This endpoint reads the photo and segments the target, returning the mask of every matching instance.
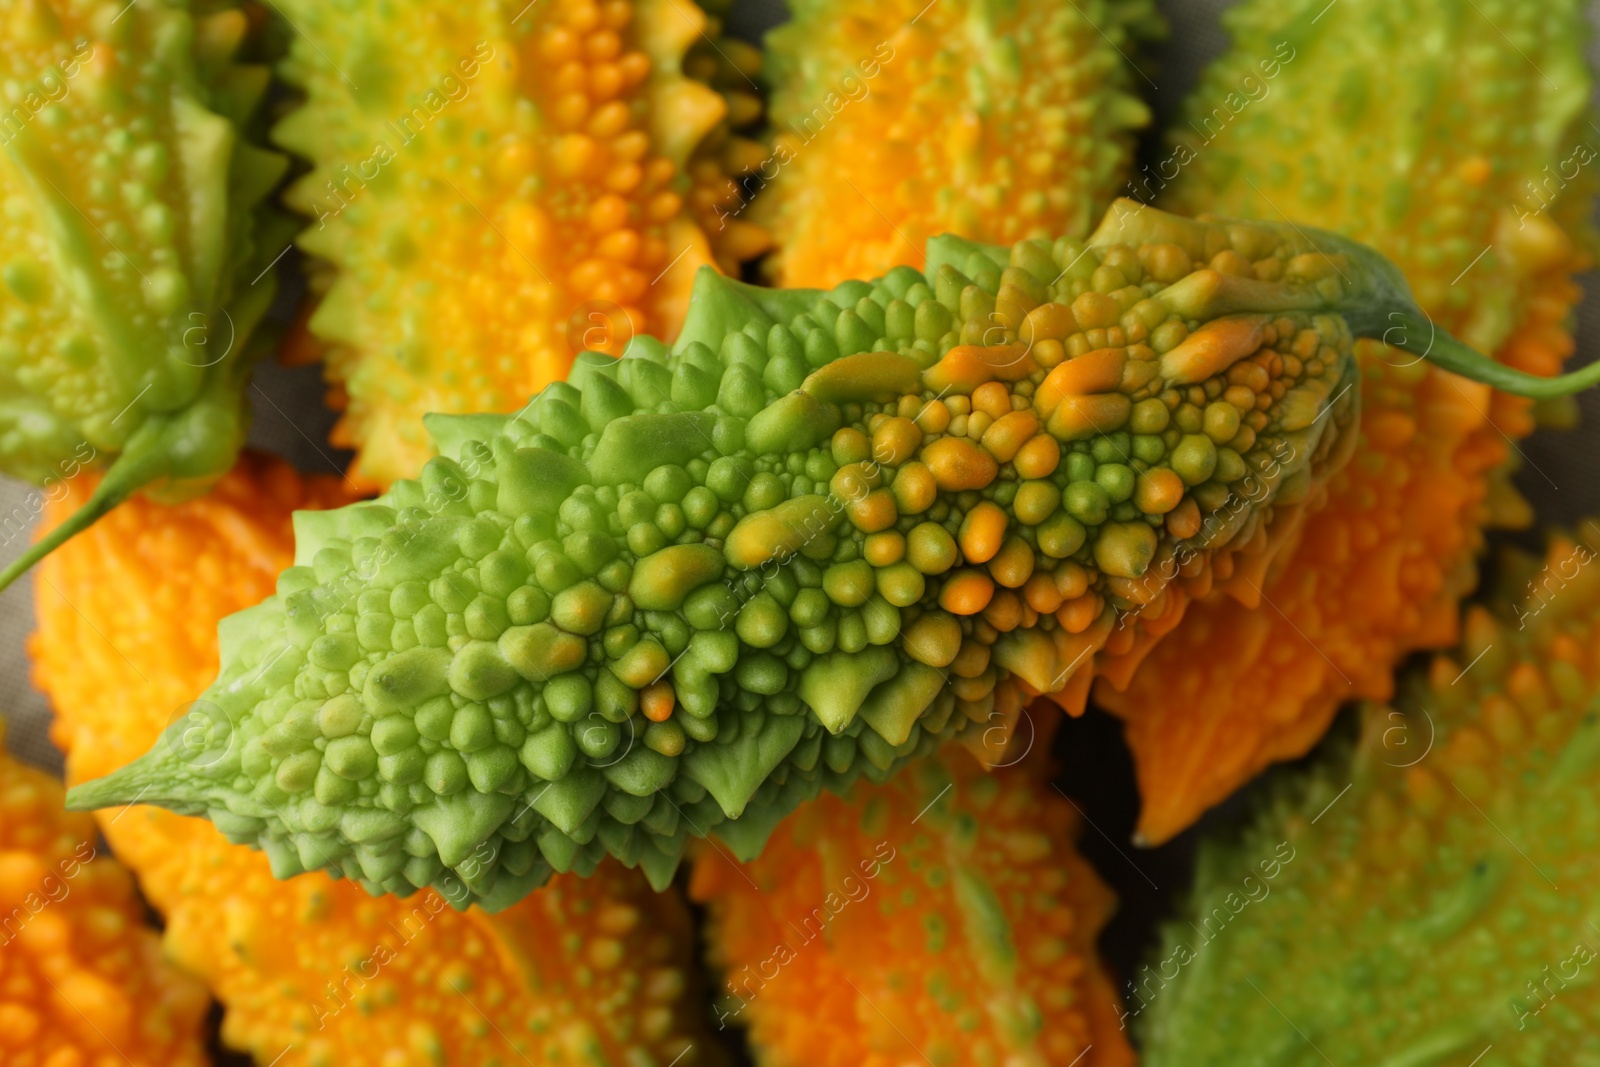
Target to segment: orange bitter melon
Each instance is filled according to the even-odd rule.
[[[710,907],[709,953],[724,977],[715,1009],[719,1025],[745,1025],[762,1067],[878,1067],[920,1061],[941,1064],[982,1062],[1129,1065],[1135,1060],[1119,1026],[1116,993],[1095,955],[1094,939],[1115,905],[1110,893],[1074,848],[1081,818],[1066,799],[1054,792],[1032,759],[989,773],[961,750],[916,765],[884,786],[861,785],[846,798],[828,796],[805,807],[778,829],[761,858],[742,866],[717,848],[700,850],[691,890]]]
[[[61,783],[0,751],[0,1061],[11,1067],[97,1067],[114,1063],[137,1067],[202,1067],[205,1063],[203,1025],[208,1000],[201,985],[162,957],[158,935],[145,925],[143,908],[127,871],[102,850],[92,818],[64,811]]]

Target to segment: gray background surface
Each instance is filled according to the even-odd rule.
[[[1195,835],[1191,831],[1163,848],[1140,854],[1138,876],[1127,868],[1124,855],[1092,833],[1084,835],[1084,850],[1122,898],[1121,911],[1101,942],[1112,964],[1126,975],[1149,942],[1153,921],[1170,907],[1172,892],[1186,882]],[[1565,522],[1600,512],[1600,487],[1595,459],[1600,449],[1600,390],[1583,397],[1584,424],[1575,432],[1541,431],[1521,446],[1526,459],[1515,481],[1545,522]],[[269,364],[260,368],[250,394],[254,417],[251,446],[282,455],[305,471],[332,471],[347,458],[325,444],[333,416],[323,407],[319,368],[288,369]],[[1093,714],[1067,724],[1056,749],[1062,760],[1060,784],[1077,799],[1106,840],[1126,841],[1138,807],[1130,766],[1116,725],[1106,717]],[[6,742],[24,760],[58,771],[61,759],[47,739],[49,710],[44,697],[31,686],[24,642],[33,627],[31,581],[25,579],[0,596],[0,709],[11,721]],[[1165,45],[1156,50],[1155,90],[1149,94],[1158,116],[1152,130],[1159,130],[1195,82],[1201,66],[1225,47],[1217,16],[1228,0],[1161,0],[1173,30]],[[1577,365],[1600,357],[1600,273],[1584,278],[1587,297],[1579,309]],[[729,24],[736,34],[753,40],[784,16],[781,0],[738,0]],[[31,489],[0,478],[0,516],[27,500]],[[10,559],[23,545],[20,538],[0,547],[0,564]],[[1591,23],[1600,26],[1600,0],[1591,4]],[[1600,49],[1590,42],[1590,62],[1600,61]],[[218,1062],[243,1063],[248,1061],[219,1057]],[[283,261],[292,270],[293,255]]]

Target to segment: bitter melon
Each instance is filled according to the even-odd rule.
[[[100,830],[166,921],[165,952],[208,984],[223,1006],[222,1041],[276,1067],[393,1067],[397,1064],[521,1062],[583,1057],[709,1064],[723,1062],[700,1017],[689,916],[680,896],[655,893],[641,876],[608,863],[589,879],[557,878],[536,897],[491,918],[475,908],[459,915],[439,893],[373,900],[355,884],[316,873],[279,883],[261,853],[229,842],[206,822],[139,805],[99,812]],[[349,491],[333,478],[299,478],[284,463],[248,453],[210,494],[173,507],[133,499],[42,565],[36,589],[39,629],[31,641],[36,681],[56,706],[53,735],[67,754],[68,780],[79,781],[114,769],[146,749],[168,723],[193,711],[192,699],[217,672],[217,619],[261,599],[292,556],[290,510],[343,504]],[[66,514],[89,490],[76,483],[50,517]],[[0,1006],[0,1050],[8,1029]]]
[[[1204,847],[1193,901],[1169,927],[1159,957],[1134,976],[1127,1005],[1150,1067],[1309,1067],[1313,1064],[1511,1064],[1540,1067],[1599,1063],[1600,996],[1593,976],[1600,950],[1600,912],[1590,891],[1600,860],[1600,627],[1600,569],[1593,566],[1599,527],[1586,521],[1577,539],[1557,538],[1514,618],[1495,619],[1484,607],[1470,609],[1462,647],[1404,685],[1394,707],[1368,706],[1357,745],[1273,797],[1241,839]]]
[[[77,515],[0,572],[1,588],[61,542],[143,487],[170,500],[200,491],[228,469],[243,441],[247,415],[242,394],[256,349],[250,339],[275,294],[271,262],[289,244],[285,221],[262,203],[286,171],[286,159],[252,145],[246,136],[268,83],[268,67],[237,58],[253,47],[249,19],[237,5],[214,0],[183,4],[169,0],[16,0],[0,8],[0,75],[6,86],[0,122],[0,412],[0,473],[31,481],[57,496],[60,484],[84,468],[107,467],[99,492]]]
[[[773,134],[768,152],[749,171],[746,198],[718,212],[718,227],[753,218],[775,238],[772,272],[784,286],[826,286],[886,272],[899,263],[921,268],[925,240],[945,232],[978,241],[1011,244],[1024,239],[1084,235],[1117,193],[1131,166],[1136,132],[1149,122],[1149,111],[1138,95],[1149,76],[1135,72],[1128,55],[1164,28],[1151,0],[1026,0],[1005,4],[976,0],[900,0],[863,5],[824,0],[791,3],[791,19],[767,36]]]
[[[706,17],[690,0],[479,0],[469,3],[284,0],[280,7],[298,30],[283,74],[306,93],[306,103],[279,122],[274,138],[316,166],[288,192],[290,204],[314,220],[298,240],[323,265],[314,282],[323,295],[309,328],[329,344],[326,370],[344,414],[333,439],[358,451],[351,475],[359,484],[385,487],[398,477],[414,477],[431,452],[420,420],[426,412],[511,411],[535,390],[564,375],[578,351],[620,351],[636,332],[672,338],[682,322],[694,273],[713,253],[696,219],[720,193],[704,172],[693,184],[684,167],[728,111],[722,96],[680,73],[686,48],[700,40]],[[718,250],[730,261],[760,250],[748,230]]]
[[[1397,272],[1362,245],[1285,226],[1189,219],[1120,204],[1087,244],[1026,242],[1008,250],[936,241],[930,277],[907,269],[826,292],[751,288],[703,269],[678,348],[637,337],[622,360],[594,354],[515,415],[436,416],[428,421],[442,454],[376,502],[296,516],[296,560],[267,601],[222,623],[222,674],[200,699],[200,724],[170,730],[147,756],[71,794],[80,807],[143,800],[210,817],[233,839],[263,847],[280,876],[329,867],[378,892],[408,893],[454,872],[488,908],[507,906],[557,871],[589,871],[607,852],[666,883],[688,838],[714,830],[748,856],[798,800],[875,775],[1040,692],[1080,710],[1099,649],[1120,650],[1155,634],[1183,594],[1171,585],[1242,542],[1338,462],[1355,401],[1352,337],[1418,315]],[[1555,381],[1517,374],[1441,335],[1427,358],[1526,391],[1559,396],[1600,378],[1600,365]]]
[[[199,1067],[207,1063],[202,1032],[208,1001],[201,985],[163,958],[156,932],[147,927],[143,909],[127,872],[99,846],[94,820],[62,810],[63,788],[57,781],[0,751],[0,1056],[9,1067],[61,1067],[65,1065],[124,1063],[132,1067]]]
[[[920,1059],[937,1064],[1008,1062],[1108,1067],[1133,1064],[1112,982],[1095,957],[1095,938],[1114,907],[1112,895],[1073,848],[1082,820],[1031,761],[989,773],[963,752],[926,760],[883,786],[860,785],[846,798],[822,797],[784,822],[758,860],[740,865],[713,848],[699,850],[691,891],[709,907],[708,952],[724,976],[715,1011],[719,1025],[747,1026],[758,1062],[768,1067],[880,1067]]]
[[[1587,219],[1597,181],[1600,135],[1585,123],[1591,77],[1584,61],[1584,5],[1572,0],[1532,7],[1507,2],[1379,0],[1247,2],[1228,11],[1235,47],[1209,71],[1172,132],[1172,150],[1131,184],[1130,193],[1187,211],[1211,211],[1329,227],[1371,244],[1402,268],[1430,320],[1357,345],[1363,381],[1361,436],[1352,462],[1330,482],[1313,519],[1294,537],[1276,539],[1221,592],[1202,600],[1130,681],[1133,659],[1097,690],[1097,701],[1127,720],[1145,802],[1139,830],[1148,841],[1165,840],[1272,761],[1301,756],[1321,735],[1341,701],[1388,698],[1395,664],[1417,648],[1446,646],[1455,639],[1459,600],[1473,585],[1482,527],[1502,489],[1507,454],[1533,426],[1527,401],[1469,383],[1379,343],[1409,331],[1424,344],[1436,329],[1450,331],[1509,366],[1543,375],[1556,373],[1573,347],[1567,318],[1580,293],[1572,275],[1589,263]]]

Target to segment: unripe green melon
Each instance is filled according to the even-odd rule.
[[[72,794],[80,807],[138,800],[209,815],[231,838],[264,848],[281,877],[318,867],[356,878],[374,892],[408,893],[452,869],[488,908],[515,901],[555,871],[589,871],[608,853],[666,883],[689,837],[715,832],[740,856],[754,856],[779,818],[820,790],[882,777],[963,733],[997,759],[1025,698],[1083,690],[1098,651],[1182,570],[1185,576],[1336,466],[1354,407],[1351,322],[1384,329],[1383,307],[1406,307],[1403,281],[1369,252],[1331,236],[1257,224],[1193,221],[1123,204],[1088,242],[1028,242],[1006,251],[945,238],[932,243],[927,275],[906,268],[827,291],[755,289],[703,270],[676,347],[641,336],[620,360],[592,353],[513,415],[429,416],[437,456],[377,501],[296,516],[296,559],[271,598],[221,624],[221,676],[200,700],[208,728],[173,729],[149,756]],[[920,316],[942,307],[940,337],[869,335]],[[1172,422],[1135,457],[1133,429],[1155,430],[1154,403]],[[792,359],[799,386],[766,371]],[[686,409],[680,395],[717,398]]]

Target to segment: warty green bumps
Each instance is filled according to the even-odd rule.
[[[928,275],[906,268],[827,292],[754,288],[703,271],[676,348],[640,336],[621,360],[591,354],[514,415],[431,416],[427,423],[440,454],[378,501],[296,517],[297,555],[273,597],[221,624],[222,675],[147,757],[72,793],[78,807],[138,801],[207,815],[234,839],[264,848],[282,876],[320,867],[356,878],[374,892],[407,893],[452,869],[489,908],[516,901],[553,871],[588,871],[607,852],[666,882],[689,836],[717,832],[739,855],[754,856],[778,819],[819,790],[877,778],[963,732],[996,756],[1026,697],[1082,691],[1121,614],[1130,632],[1179,566],[1187,576],[1338,462],[1354,407],[1351,322],[1386,330],[1386,308],[1408,309],[1402,280],[1370,252],[1335,238],[1255,223],[1199,222],[1121,204],[1086,245],[1064,239],[994,250],[943,237],[930,243]]]

